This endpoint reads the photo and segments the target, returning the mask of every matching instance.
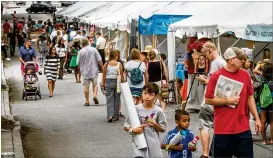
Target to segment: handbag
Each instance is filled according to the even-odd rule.
[[[162,80],[163,76],[162,77],[162,72],[164,72],[164,69],[162,64],[160,60],[159,62],[160,62],[161,76],[161,95],[163,99],[168,99],[169,97],[169,89],[168,85],[164,85]]]

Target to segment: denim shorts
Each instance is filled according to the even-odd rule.
[[[260,107],[260,111],[264,111],[266,112],[270,111],[268,112],[273,112],[273,103],[271,103],[271,104],[264,108],[262,107]]]
[[[233,155],[237,157],[242,157],[253,158],[253,144],[252,135],[250,130],[236,134],[215,134],[213,142],[214,145],[212,147],[212,156],[215,158],[232,157]]]

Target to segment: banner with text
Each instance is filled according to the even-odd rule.
[[[244,35],[244,37],[243,39],[247,40],[263,42],[273,42],[273,29],[272,25],[247,25]]]
[[[138,30],[140,34],[149,35],[155,34],[158,35],[163,34],[167,34],[168,30],[168,26],[173,23],[187,18],[191,16],[192,15],[161,15],[155,14],[149,18],[145,19],[140,16],[139,17],[138,26]]]

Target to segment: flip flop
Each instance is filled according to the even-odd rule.
[[[261,142],[261,145],[268,145],[268,143]]]

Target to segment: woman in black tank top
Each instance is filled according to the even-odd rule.
[[[161,88],[161,81],[163,78],[164,75],[165,77],[166,83],[167,85],[169,81],[168,78],[168,74],[167,69],[164,63],[156,59],[156,54],[154,50],[150,50],[149,53],[149,58],[150,60],[148,64],[148,80],[149,82],[153,82],[157,84],[159,87],[159,91]],[[164,112],[166,104],[161,96],[160,92],[158,95],[159,102],[160,100],[161,107],[163,110]]]
[[[150,62],[149,61],[148,66],[149,82],[156,82],[161,81],[161,75],[162,73],[160,61],[156,60],[158,61],[152,62]]]

